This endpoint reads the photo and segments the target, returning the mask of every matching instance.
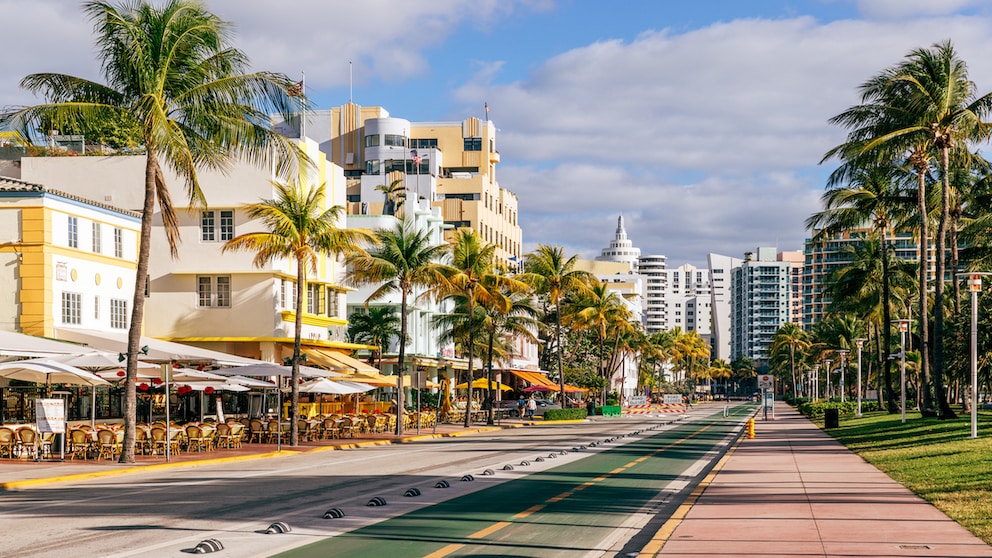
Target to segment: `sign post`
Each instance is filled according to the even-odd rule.
[[[61,434],[60,453],[60,460],[64,460],[66,425],[66,401],[63,399],[39,399],[35,399],[36,405],[36,424],[38,432],[41,437],[46,433]],[[36,460],[40,460],[40,455],[36,446],[35,456]]]
[[[758,387],[762,394],[763,420],[768,420],[769,407],[772,411],[772,418],[774,418],[774,389],[775,377],[772,375],[766,375],[758,375],[757,380]]]

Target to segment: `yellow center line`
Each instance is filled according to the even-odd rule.
[[[520,519],[525,518],[539,511],[545,507],[545,504],[541,503],[533,506],[524,511],[520,512],[512,517],[514,519]]]
[[[450,554],[466,546],[462,544],[450,544],[432,553],[425,555],[425,558],[441,558]]]
[[[512,524],[511,522],[502,521],[494,524],[488,527],[470,535],[467,537],[473,539],[482,538],[497,531],[506,527]]]
[[[570,496],[574,494],[574,492],[570,491],[568,491],[549,499],[548,502],[551,503],[557,502],[565,499]]]

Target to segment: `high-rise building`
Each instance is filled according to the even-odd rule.
[[[449,240],[455,229],[467,227],[475,230],[485,242],[496,245],[498,258],[510,264],[518,263],[522,255],[522,234],[518,221],[518,202],[515,194],[499,185],[495,174],[500,155],[496,147],[496,128],[491,121],[473,117],[451,122],[418,122],[392,117],[383,107],[364,107],[351,103],[329,110],[315,111],[307,121],[306,136],[316,141],[332,162],[343,168],[347,183],[348,208],[350,214],[389,214],[401,211],[403,200],[415,198],[441,209]],[[294,122],[277,123],[276,129],[290,137],[300,134]]]
[[[618,220],[614,238],[610,243],[609,247],[601,250],[601,255],[595,259],[598,261],[620,262],[629,264],[631,271],[635,273],[638,271],[638,259],[640,255],[640,249],[633,246],[633,242],[628,239],[624,224],[623,216],[621,215]]]
[[[666,256],[662,255],[640,256],[638,263],[638,269],[644,280],[645,289],[644,298],[644,320],[645,328],[648,333],[652,333],[669,330],[666,302],[666,295],[668,280],[668,276],[666,272]]]
[[[831,276],[837,270],[851,263],[855,255],[855,249],[870,232],[866,229],[853,229],[830,234],[817,230],[812,238],[806,239],[804,250],[804,269],[802,281],[802,324],[805,329],[824,319],[832,302],[829,287],[832,283]],[[912,233],[903,231],[896,233],[886,240],[893,251],[896,259],[909,262],[919,262],[919,245]],[[931,245],[930,261],[934,262],[935,252]]]
[[[711,358],[728,361],[732,359],[731,351],[732,311],[732,271],[743,263],[741,259],[710,253],[707,257],[710,278],[711,316]]]
[[[793,273],[793,262],[781,260],[774,247],[759,247],[756,254],[746,253],[743,263],[732,270],[732,300],[731,354],[733,358],[744,356],[754,361],[761,368],[767,364],[772,339],[779,328],[790,320]]]

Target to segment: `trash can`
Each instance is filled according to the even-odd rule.
[[[825,412],[824,419],[824,427],[829,429],[830,428],[839,428],[839,409],[835,408],[828,408],[823,411]]]
[[[588,416],[594,416],[595,414],[595,405],[593,401],[589,400],[586,405],[587,415]]]

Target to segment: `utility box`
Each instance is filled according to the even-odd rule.
[[[839,428],[839,409],[835,408],[828,408],[824,410],[824,426],[826,429],[835,428]]]

